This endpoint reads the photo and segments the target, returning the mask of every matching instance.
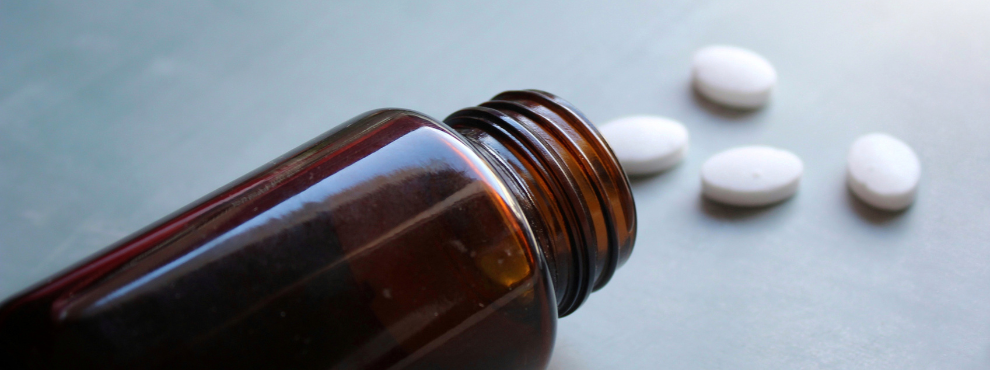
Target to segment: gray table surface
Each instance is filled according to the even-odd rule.
[[[987,369],[990,362],[990,149],[990,1],[982,0],[723,0],[624,1],[516,1],[288,2],[200,1],[0,2],[0,297],[5,297],[144,226],[366,109],[394,106],[415,109],[439,118],[507,89],[540,88],[567,98],[597,123],[627,114],[658,114],[681,120],[691,131],[691,148],[684,164],[666,173],[633,181],[641,225],[635,252],[613,281],[572,316],[562,319],[551,369]],[[789,149],[803,158],[807,170],[797,197],[775,207],[746,211],[704,202],[699,196],[698,167],[714,152],[744,144],[767,144]],[[844,187],[844,155],[855,136],[884,130],[912,144],[924,163],[918,202],[906,212],[891,215],[870,210],[851,198]],[[758,50],[776,65],[781,81],[769,107],[744,114],[719,109],[694,96],[689,87],[689,63],[693,50],[712,43],[734,44]]]

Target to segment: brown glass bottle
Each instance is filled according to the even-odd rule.
[[[613,155],[595,129],[576,109],[553,95],[538,91],[515,91],[502,93],[480,106],[458,111],[441,123],[416,112],[392,109],[372,111],[352,120],[77,265],[6,301],[0,308],[0,369],[126,368],[431,369],[542,369],[547,365],[553,345],[557,318],[575,310],[594,289],[601,288],[630,254],[635,235],[635,210],[628,183]]]

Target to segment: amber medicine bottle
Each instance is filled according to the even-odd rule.
[[[562,99],[541,91],[510,91],[484,103],[452,114],[442,123],[413,111],[392,109],[369,111],[63,272],[9,299],[0,308],[0,369],[192,369],[543,369],[550,360],[557,318],[575,311],[592,291],[602,287],[631,253],[636,231],[635,209],[628,182],[609,148],[588,120]]]

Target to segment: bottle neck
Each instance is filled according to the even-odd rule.
[[[541,90],[506,91],[477,107],[463,109],[445,118],[445,123],[465,137],[498,171],[522,207],[549,267],[558,306],[558,316],[562,317],[572,312],[585,301],[592,291],[599,289],[607,283],[616,269],[628,259],[635,239],[636,227],[635,207],[628,182],[614,155],[594,126],[576,109],[564,100]]]

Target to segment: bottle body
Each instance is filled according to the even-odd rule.
[[[476,144],[449,126],[408,110],[381,110],[362,115],[107,250],[103,254],[13,298],[0,307],[0,363],[12,368],[325,368],[538,369],[546,367],[552,348],[560,294],[555,286],[556,270],[546,261],[547,253],[524,203],[505,176],[506,168],[480,152]]]

